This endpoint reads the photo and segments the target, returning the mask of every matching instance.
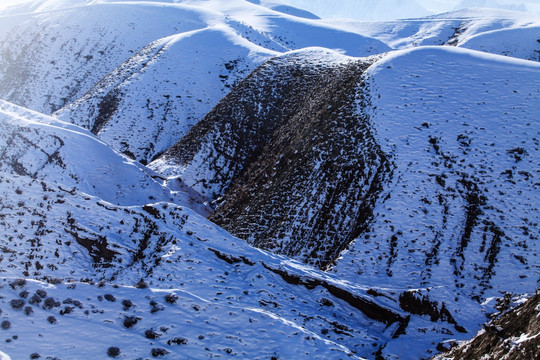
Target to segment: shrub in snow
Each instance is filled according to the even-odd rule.
[[[126,300],[122,300],[123,310],[125,311],[130,309],[133,305],[133,304],[130,300],[124,299]]]
[[[39,289],[36,292],[36,294],[42,298],[45,298],[47,296],[47,292],[45,290]]]
[[[48,298],[46,298],[43,305],[43,309],[51,309],[55,307],[57,307],[61,305],[60,302],[56,301],[54,298],[50,297]]]
[[[41,357],[38,353],[33,353],[30,355],[30,359],[37,359]]]
[[[175,294],[166,294],[164,298],[167,303],[172,304],[176,303],[179,297]]]
[[[109,347],[107,351],[107,355],[110,357],[116,357],[120,355],[120,349],[117,347]]]
[[[176,338],[174,338],[167,341],[167,343],[169,346],[173,344],[180,345],[188,344],[187,343],[187,339],[178,337]],[[204,339],[204,335],[202,338]],[[200,336],[199,339],[201,339]]]
[[[29,292],[25,290],[20,293],[19,294],[20,297],[26,299],[28,297],[29,293]]]
[[[21,288],[25,286],[26,284],[26,280],[24,279],[20,279],[20,278],[15,280],[9,284],[12,288],[12,289]]]
[[[47,320],[50,324],[55,324],[57,323],[57,319],[53,316],[52,315],[48,317]]]
[[[151,353],[152,356],[155,357],[164,356],[169,353],[166,349],[160,348],[152,348]]]
[[[160,334],[154,331],[154,329],[149,329],[145,331],[145,337],[149,339],[156,339],[160,337]]]
[[[73,312],[74,308],[73,306],[65,306],[65,308],[61,310],[60,311],[60,315],[62,315],[69,314]]]
[[[136,288],[141,289],[148,288],[148,286],[144,281],[142,278],[135,286]]]
[[[38,304],[42,302],[42,298],[36,294],[35,294],[28,300],[30,304]]]
[[[33,310],[31,306],[26,306],[24,309],[24,313],[27,315],[29,315],[33,313]]]
[[[124,327],[129,328],[133,327],[138,321],[139,320],[137,317],[131,316],[125,316],[124,319],[123,323]]]
[[[25,300],[21,299],[12,299],[10,302],[11,307],[14,309],[18,310],[22,309],[25,304]]]
[[[11,326],[11,325],[10,321],[6,320],[4,320],[0,325],[0,327],[4,330],[8,330]]]
[[[165,310],[164,309],[164,307],[160,304],[153,300],[151,300],[150,303],[151,309],[151,313],[153,314],[159,311]]]
[[[105,294],[104,297],[107,301],[114,302],[116,301],[116,298],[111,294]]]
[[[62,301],[63,304],[71,304],[81,309],[83,308],[83,304],[80,301],[71,299],[72,298],[68,298]]]

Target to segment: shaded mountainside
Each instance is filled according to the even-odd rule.
[[[502,360],[523,360],[538,359],[540,351],[540,295],[536,294],[517,307],[484,325],[482,330],[470,341],[466,341],[448,352],[434,357],[434,359],[441,360],[460,360],[471,359]]]
[[[363,90],[362,73],[375,59],[355,60],[322,50],[307,50],[277,58],[268,62],[243,82],[183,139],[150,166],[162,172],[181,168],[184,181],[195,189],[219,202],[216,212],[211,219],[219,225],[256,246],[299,259],[322,268],[328,266],[350,242],[360,234],[367,225],[383,184],[390,172],[390,164],[373,138],[366,114],[357,113],[357,108],[367,108],[370,98]]]

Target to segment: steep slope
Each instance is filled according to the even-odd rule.
[[[231,1],[175,2],[78,2],[69,7],[69,2],[55,1],[28,2],[25,7],[36,12],[3,17],[0,29],[0,98],[44,113],[48,113],[87,128],[118,150],[134,159],[146,163],[175,143],[221,99],[236,84],[264,61],[285,51],[313,45],[331,47],[352,55],[363,55],[388,51],[388,47],[378,40],[323,24],[313,20],[290,15],[242,0]]]
[[[3,17],[0,27],[0,98],[45,113],[51,113],[81,96],[102,78],[145,46],[155,40],[181,32],[205,28],[207,24],[202,17],[208,15],[208,11],[201,11],[191,7],[169,6],[166,10],[158,4],[103,4],[83,6],[63,10]]]
[[[481,298],[493,292],[492,288],[521,293],[534,289],[538,275],[538,216],[537,171],[535,160],[538,156],[539,146],[535,131],[538,126],[540,87],[539,64],[450,48],[433,47],[395,53],[381,60],[370,69],[369,76],[374,110],[370,116],[373,131],[382,151],[392,160],[393,178],[384,185],[384,200],[377,205],[373,223],[350,249],[350,253],[338,263],[337,271],[347,278],[357,281],[385,281],[392,276],[392,283],[447,285],[451,273],[457,291]],[[381,270],[381,259],[388,259]]]
[[[387,47],[379,41],[363,36],[320,25],[312,20],[294,17],[243,1],[229,2],[219,1],[214,4],[196,2],[192,5],[175,4],[163,2],[104,2],[58,10],[22,14],[3,17],[0,27],[0,98],[46,113],[50,113],[79,98],[102,78],[148,44],[168,36],[204,28],[208,26],[226,23],[228,19],[240,19],[231,22],[231,26],[239,32],[246,31],[247,36],[255,31],[264,32],[287,49],[303,47],[309,45],[337,47],[354,55],[386,51]],[[37,8],[37,10],[56,9],[54,1]],[[245,15],[243,10],[248,5],[251,15]],[[269,43],[273,43],[264,36],[259,35]],[[252,36],[254,42],[264,47]],[[250,23],[246,23],[250,18],[254,20]]]
[[[37,177],[27,172],[16,172],[16,158],[2,157],[3,166],[0,170],[0,190],[2,211],[0,216],[1,328],[7,340],[1,350],[15,358],[56,357],[90,359],[116,353],[116,346],[125,357],[166,354],[176,357],[236,356],[254,358],[316,358],[327,359],[375,357],[381,348],[403,336],[411,319],[427,327],[433,322],[399,308],[398,293],[350,284],[299,263],[252,248],[186,207],[164,201],[126,206],[116,205],[66,185],[70,180],[52,172],[40,171]],[[53,134],[65,144],[59,152],[67,168],[79,161],[65,154],[77,151],[76,143],[88,138],[85,148],[89,158],[99,158],[98,150],[104,145],[81,129],[3,102],[1,122],[6,131],[22,135],[0,141],[3,148],[46,148]],[[437,327],[454,329],[456,323],[452,317],[437,320]],[[117,173],[136,165],[126,160]],[[434,313],[446,314],[440,305],[434,305]],[[101,179],[106,182],[117,175],[109,173]],[[98,144],[89,147],[89,140]]]
[[[226,26],[215,26],[158,40],[142,50],[121,66],[103,79],[81,98],[56,113],[55,116],[85,127],[115,148],[140,161],[147,162],[170,147],[179,139],[197,122],[237,83],[264,61],[278,53],[254,45],[238,35]]]
[[[107,202],[119,205],[140,205],[156,201],[166,201],[193,207],[203,214],[209,214],[209,208],[202,204],[204,198],[184,185],[177,179],[171,179],[166,186],[167,181],[157,174],[119,154],[85,130],[74,126],[0,100],[0,157],[2,161],[0,168],[4,176],[24,176],[36,182],[46,181],[62,187],[67,192],[79,192],[98,197]]]
[[[470,49],[519,58],[540,62],[540,24],[539,25],[522,28],[496,30],[480,34],[470,38],[460,44],[459,46]]]
[[[429,315],[431,304],[443,304],[459,326],[447,333],[456,336],[462,330],[475,331],[483,321],[484,301],[505,291],[523,293],[534,290],[539,272],[537,173],[535,162],[540,146],[533,130],[537,128],[540,99],[539,64],[449,47],[424,47],[369,59],[352,59],[318,49],[295,52],[271,60],[248,77],[176,145],[149,166],[161,173],[182,177],[191,187],[214,199],[217,207],[211,219],[234,234],[258,246],[324,268],[354,284],[376,284],[399,293],[399,289],[418,288],[416,295],[401,293],[399,306],[418,315]],[[402,336],[380,351],[385,357],[411,346]],[[427,330],[411,321],[407,334],[425,334]],[[448,330],[431,328],[429,342]]]
[[[151,165],[158,173],[179,175],[191,186],[213,199],[223,196],[224,201],[212,219],[221,226],[257,246],[300,259],[324,268],[360,233],[368,220],[382,183],[389,170],[387,160],[372,139],[366,117],[355,112],[359,103],[366,107],[368,101],[362,93],[356,94],[350,90],[360,86],[362,72],[369,66],[369,62],[356,61],[322,49],[314,49],[291,53],[268,62],[237,87],[234,93],[224,99],[195,129]]]
[[[540,276],[538,214],[539,205],[537,163],[539,147],[537,134],[540,93],[539,64],[456,49],[432,47],[396,53],[375,64],[368,73],[374,109],[370,116],[376,140],[392,163],[393,174],[373,211],[373,220],[367,230],[352,244],[333,270],[343,278],[356,282],[432,288],[430,299],[445,302],[459,322],[465,316],[461,302],[464,298],[475,299],[478,303],[507,291],[520,294],[534,291]]]
[[[433,359],[442,359],[451,360],[479,358],[486,359],[494,359],[507,360],[505,359],[526,360],[538,358],[538,350],[540,346],[540,295],[536,294],[520,304],[519,306],[507,312],[486,324],[476,337],[470,341],[464,342],[446,354],[438,355]]]

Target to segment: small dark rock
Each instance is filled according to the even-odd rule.
[[[165,301],[170,304],[175,304],[179,297],[175,294],[168,294],[166,295],[165,296]]]
[[[142,289],[148,288],[148,285],[146,283],[142,278],[135,286],[135,288]]]
[[[179,345],[183,345],[187,344],[187,339],[178,337],[176,338],[174,338],[167,341],[167,343],[169,346],[173,344]],[[204,339],[204,337],[205,336],[200,335],[199,338],[200,340],[202,336],[202,339]]]
[[[155,312],[163,311],[164,309],[164,307],[160,304],[153,300],[151,301],[150,302],[151,310],[150,310],[152,314],[157,313]]]
[[[31,304],[38,304],[42,302],[42,298],[36,294],[35,294],[31,297],[30,298],[28,302]]]
[[[126,300],[122,300],[123,309],[124,311],[128,310],[132,307],[134,306],[131,300],[124,299]]]
[[[65,308],[61,310],[60,311],[60,315],[63,315],[72,313],[75,308],[72,306],[65,306]]]
[[[323,298],[320,299],[319,304],[323,306],[331,307],[335,306],[334,305],[332,301],[328,299],[323,297]]]
[[[149,339],[156,339],[160,337],[160,334],[154,331],[154,329],[149,329],[145,331],[145,337]]]

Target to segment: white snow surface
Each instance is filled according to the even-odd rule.
[[[480,295],[481,299],[496,296],[502,291],[525,293],[535,290],[540,273],[538,230],[540,200],[538,190],[538,163],[540,147],[538,138],[540,103],[540,64],[532,62],[450,47],[422,47],[417,49],[397,51],[375,63],[369,70],[368,78],[370,83],[374,109],[372,115],[373,130],[384,152],[390,156],[394,167],[393,179],[385,190],[389,196],[376,207],[374,220],[367,235],[357,239],[342,257],[333,271],[343,279],[364,284],[385,284],[399,287],[448,289],[448,294]],[[471,205],[465,198],[475,191],[463,189],[468,181],[482,198],[479,216],[468,240],[463,243],[463,231]],[[486,229],[495,224],[503,232],[498,243],[496,235],[486,235]],[[486,262],[495,251],[499,259],[490,270]],[[463,309],[457,304],[455,318],[464,320],[470,315],[460,314]],[[395,248],[389,248],[387,239],[394,237]],[[486,275],[489,279],[489,287],[481,279]],[[388,259],[387,266],[381,266],[381,259]]]
[[[186,206],[191,206],[202,214],[208,214],[210,210],[203,202],[204,198],[191,190],[179,191],[179,185],[174,191],[165,185],[165,179],[140,164],[121,155],[86,130],[73,125],[0,100],[0,152],[2,160],[0,167],[2,173],[29,177],[37,181],[41,181],[63,187],[67,191],[75,191],[98,197],[108,203],[125,206],[142,205],[150,202],[161,201],[170,202]]]
[[[492,304],[473,301],[470,297],[495,298],[505,291],[524,293],[535,290],[540,273],[538,169],[540,113],[539,17],[518,12],[480,9],[465,10],[419,19],[379,22],[317,19],[311,14],[277,0],[236,0],[180,1],[30,0],[0,7],[0,78],[3,88],[0,101],[0,285],[1,321],[9,321],[0,350],[0,358],[28,358],[32,353],[61,358],[105,358],[109,346],[119,346],[123,358],[150,356],[152,349],[166,348],[169,358],[237,357],[244,358],[372,358],[379,345],[387,344],[382,354],[391,358],[412,359],[428,356],[438,342],[449,339],[447,322],[430,322],[429,316],[412,316],[406,334],[391,340],[395,327],[376,322],[321,286],[311,289],[289,283],[268,268],[285,269],[299,277],[323,280],[404,316],[396,299],[405,289],[418,289],[434,300],[443,301],[461,326],[478,330]],[[338,62],[343,59],[333,51],[356,57],[389,52],[371,67],[368,77],[375,110],[371,113],[374,133],[396,168],[386,190],[391,196],[377,206],[369,237],[358,238],[329,273],[250,247],[202,217],[210,212],[203,197],[175,178],[168,179],[118,152],[127,152],[147,162],[179,139],[242,79],[268,58],[310,46],[325,46]],[[459,246],[468,207],[464,185],[473,182],[489,204],[481,207],[478,223],[503,229],[505,234],[486,238],[481,226],[474,227],[466,244]],[[99,103],[109,94],[118,95],[116,110],[103,127],[96,127],[97,137],[90,132],[100,114]],[[28,302],[38,288],[64,304],[49,309]],[[27,315],[9,301],[22,298],[34,313]],[[141,317],[133,328],[124,328],[124,316]],[[491,269],[485,262],[494,251],[499,259]],[[8,285],[21,276],[29,279],[19,288]],[[138,289],[132,286],[144,277],[150,288]],[[176,304],[165,303],[164,294],[177,294]],[[399,239],[397,248],[385,247],[392,235]],[[425,46],[444,44],[453,39],[458,48]],[[218,257],[216,252],[234,257],[233,264]],[[370,287],[385,295],[373,297],[366,292]],[[130,299],[135,306],[127,310],[120,301]],[[144,331],[151,329],[159,338],[150,340]],[[465,339],[471,335],[455,333],[451,337]],[[107,294],[114,296],[115,301],[99,298]],[[488,276],[491,288],[479,279]],[[56,325],[46,320],[54,315]]]

